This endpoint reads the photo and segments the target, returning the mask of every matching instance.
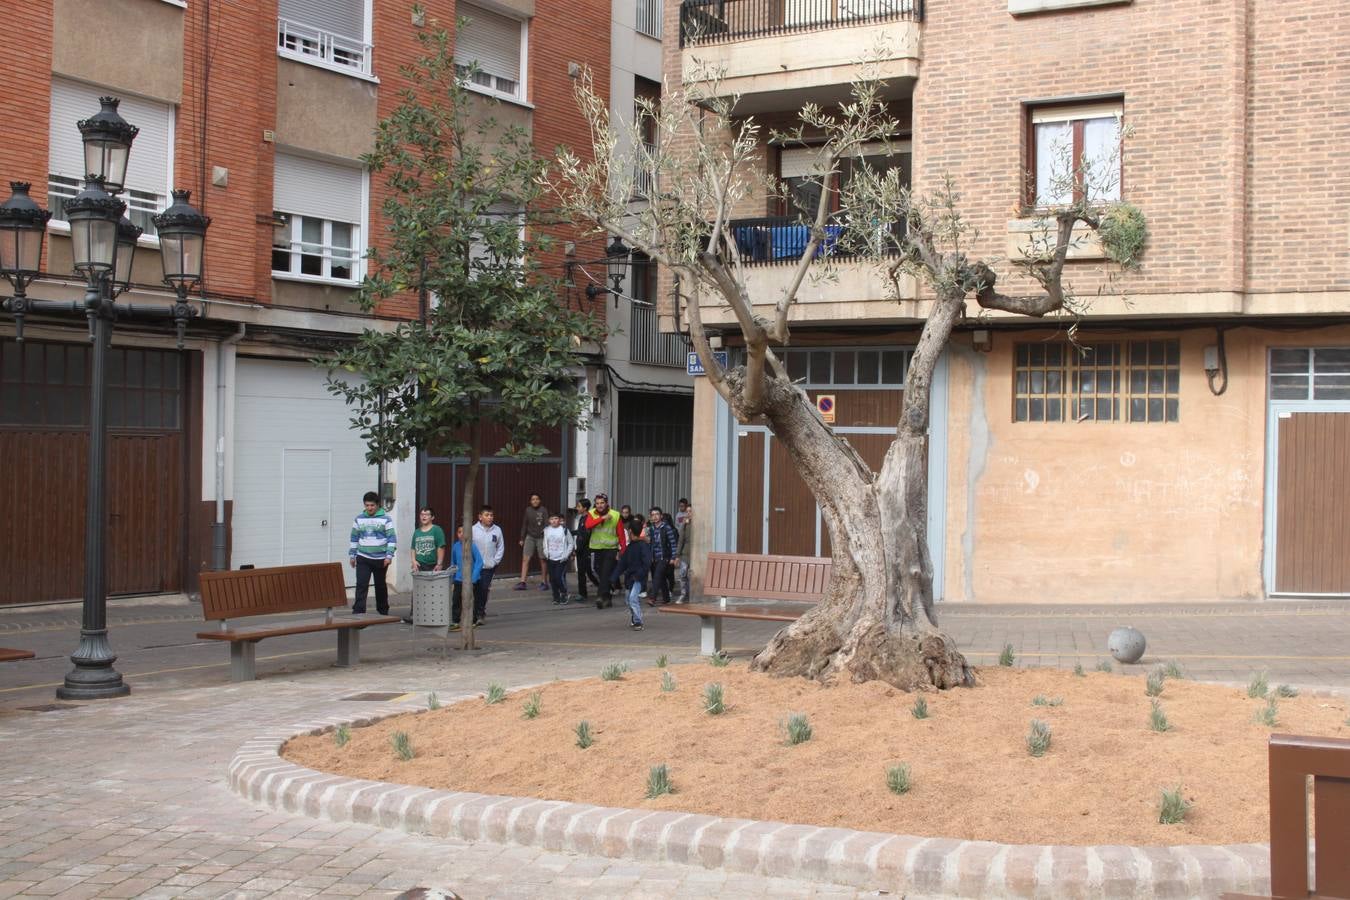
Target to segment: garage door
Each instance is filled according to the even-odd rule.
[[[232,568],[249,565],[260,567],[346,560],[351,520],[360,509],[362,494],[377,487],[377,469],[364,462],[365,445],[350,427],[348,406],[325,389],[325,374],[308,363],[240,358],[236,367]],[[344,566],[350,585],[353,572]]]

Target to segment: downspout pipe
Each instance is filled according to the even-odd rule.
[[[237,345],[246,335],[246,323],[239,322],[235,334],[218,342],[216,373],[215,464],[215,518],[212,528],[212,571],[222,571],[228,568],[225,514],[225,482],[226,460],[225,441],[226,437],[225,420],[226,408],[225,347]]]

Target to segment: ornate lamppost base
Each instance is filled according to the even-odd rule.
[[[71,657],[74,668],[67,674],[63,686],[56,689],[57,699],[70,700],[91,700],[124,696],[130,693],[130,686],[123,681],[121,674],[112,667],[116,657],[112,652],[105,629],[96,631],[83,630],[79,647]]]

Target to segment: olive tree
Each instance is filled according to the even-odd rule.
[[[676,277],[686,298],[687,329],[711,384],[739,421],[764,420],[789,454],[818,504],[832,545],[832,580],[822,602],[779,631],[751,663],[759,671],[821,679],[882,680],[908,691],[972,684],[973,672],[951,638],[939,628],[933,606],[933,574],[926,530],[930,390],[936,365],[957,324],[975,308],[1035,317],[1075,315],[1083,308],[1064,280],[1065,260],[1086,229],[1097,232],[1110,257],[1131,265],[1143,240],[1143,219],[1135,208],[1101,200],[1111,165],[1069,167],[1066,161],[1057,176],[1071,201],[1043,213],[1041,227],[1020,257],[1004,261],[971,257],[972,239],[956,186],[947,178],[925,192],[911,191],[895,170],[874,171],[856,160],[863,144],[888,140],[899,130],[871,61],[863,60],[848,100],[833,108],[805,105],[798,125],[787,132],[765,133],[754,119],[732,114],[738,98],[722,89],[719,72],[697,70],[643,111],[657,123],[656,145],[647,146],[610,121],[605,101],[583,77],[577,89],[578,102],[592,125],[593,154],[561,149],[546,182],[565,209],[639,249]],[[809,397],[789,376],[775,349],[792,344],[791,313],[804,283],[827,278],[842,256],[878,268],[908,316],[925,315],[908,371],[893,443],[876,471],[823,421]],[[735,211],[782,189],[763,173],[766,138],[786,147],[808,139],[820,149],[812,176],[820,201],[801,215],[810,237],[795,265],[789,287],[776,296],[756,296],[730,222]],[[712,355],[702,305],[721,304],[739,330],[742,355],[725,369]],[[656,182],[658,194],[643,208],[629,204],[635,169]],[[1000,290],[998,268],[1024,275],[1025,292]],[[919,300],[905,299],[900,287],[915,277],[923,287]],[[846,186],[837,186],[845,159],[854,167]],[[830,216],[831,191],[838,191],[840,213]]]

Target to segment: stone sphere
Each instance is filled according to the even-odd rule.
[[[1146,640],[1143,634],[1133,627],[1120,627],[1113,630],[1109,636],[1107,649],[1116,660],[1122,663],[1131,664],[1138,662],[1145,653],[1146,645]]]

